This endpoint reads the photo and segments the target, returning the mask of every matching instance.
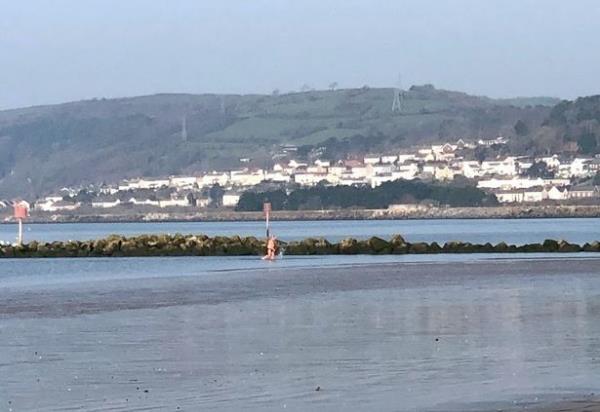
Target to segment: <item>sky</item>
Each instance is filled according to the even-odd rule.
[[[343,88],[364,86],[387,87],[396,85],[400,74],[404,89],[413,84],[431,83],[438,87],[494,97],[551,96],[569,99],[584,95],[600,94],[600,1],[589,0],[212,0],[0,0],[0,109],[4,109],[104,97],[122,97],[166,92],[199,93],[271,93],[275,88],[283,92],[298,90],[304,85],[323,90],[333,81]]]

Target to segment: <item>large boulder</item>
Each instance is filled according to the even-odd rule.
[[[566,241],[562,240],[561,240],[558,245],[558,251],[561,252],[568,253],[573,252],[577,252],[581,251],[581,247],[577,244],[572,244]]]
[[[543,252],[544,250],[544,245],[539,243],[532,243],[528,244],[525,244],[521,246],[517,247],[519,252],[530,253],[534,253]]]
[[[441,246],[436,242],[435,241],[428,245],[428,252],[431,253],[440,253],[443,251]]]
[[[546,252],[554,252],[558,251],[559,247],[559,243],[555,240],[551,239],[546,239],[542,244],[543,251]]]
[[[407,253],[408,251],[408,245],[404,238],[401,235],[397,234],[391,237],[389,244],[391,248],[392,253],[396,254],[400,254]]]
[[[41,243],[37,245],[35,256],[40,257],[48,257],[51,255],[48,243]]]
[[[120,237],[116,237],[114,238],[107,238],[105,245],[102,249],[101,254],[104,256],[114,256],[119,255],[122,242],[121,238]]]
[[[442,248],[444,252],[451,253],[458,253],[462,252],[465,244],[464,242],[456,241],[447,241]]]
[[[504,242],[500,242],[494,246],[493,251],[499,253],[505,253],[509,251],[509,246]]]
[[[422,254],[429,253],[429,246],[427,243],[423,242],[418,242],[414,243],[410,243],[408,247],[409,253],[414,254]]]
[[[583,250],[587,252],[600,252],[600,242],[596,241],[595,241],[590,244],[591,243],[587,243],[583,246]]]
[[[369,249],[370,253],[375,254],[383,254],[391,252],[391,247],[390,243],[383,239],[378,237],[373,236],[368,241]]]
[[[338,244],[338,250],[340,254],[351,255],[358,254],[360,250],[359,249],[358,242],[356,239],[352,238],[345,238],[347,239],[342,239]]]
[[[10,258],[15,257],[15,248],[11,245],[6,245],[2,247],[2,256],[5,257]]]
[[[482,245],[478,245],[478,252],[483,253],[490,253],[494,252],[494,246],[489,242],[486,243]]]

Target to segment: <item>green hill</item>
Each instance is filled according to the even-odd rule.
[[[519,119],[533,131],[548,117],[553,100],[545,98],[497,100],[437,89],[429,85],[412,87],[404,93],[403,113],[391,113],[393,89],[368,88],[267,95],[208,95],[168,94],[116,99],[100,99],[4,111],[0,111],[0,198],[18,195],[37,196],[63,186],[106,181],[113,182],[126,177],[167,175],[239,166],[239,157],[250,157],[257,166],[270,165],[272,155],[283,144],[292,144],[307,151],[328,140],[344,143],[347,151],[379,151],[437,141],[514,135],[514,126]],[[184,117],[187,133],[181,132]]]

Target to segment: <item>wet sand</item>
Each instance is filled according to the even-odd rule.
[[[237,270],[194,275],[115,280],[88,278],[84,281],[45,287],[0,287],[0,410],[113,410],[362,410],[427,411],[600,411],[599,389],[600,363],[600,258],[566,258],[365,265],[324,268],[281,268],[267,263],[264,270]],[[154,261],[169,271],[169,259]]]

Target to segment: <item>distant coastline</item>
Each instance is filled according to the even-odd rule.
[[[348,209],[326,210],[284,211],[272,211],[271,220],[286,221],[338,220],[398,220],[421,219],[518,219],[541,218],[587,218],[600,217],[600,205],[547,205],[483,207],[434,207],[414,205],[395,205],[385,209]],[[238,212],[230,210],[196,211],[185,211],[169,212],[137,211],[118,213],[63,214],[35,213],[28,219],[28,223],[112,223],[157,222],[190,222],[205,221],[209,222],[260,221],[264,219],[263,212]],[[5,224],[14,224],[13,220],[5,220],[6,216],[1,218],[1,222]]]

